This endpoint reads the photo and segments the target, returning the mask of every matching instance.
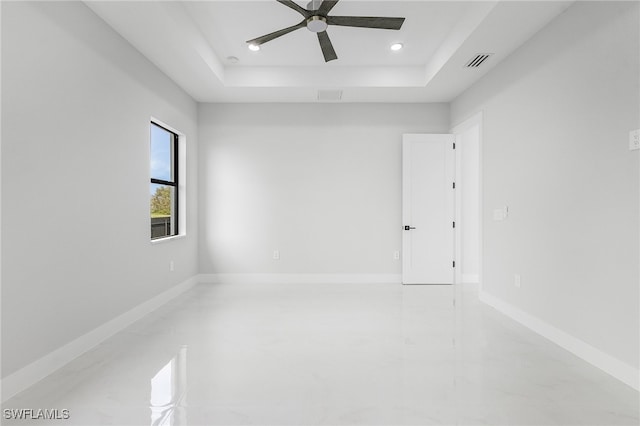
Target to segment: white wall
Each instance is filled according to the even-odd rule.
[[[452,123],[457,124],[478,111],[483,111],[483,238],[484,242],[483,287],[487,293],[594,347],[637,370],[639,355],[639,166],[638,151],[628,151],[628,131],[640,128],[639,4],[635,2],[577,2],[563,14],[469,90],[452,103]],[[507,204],[510,218],[502,222],[492,221],[492,210]],[[522,274],[522,288],[514,287],[514,274]]]
[[[82,2],[2,3],[2,376],[6,376],[158,294],[197,274],[197,169],[197,104],[97,17]],[[179,240],[151,246],[149,239],[149,121],[152,116],[185,133],[188,147],[187,171],[188,236]],[[175,260],[176,272],[168,273],[169,260]]]
[[[199,164],[200,210],[200,272],[206,273],[391,274],[401,274],[401,261],[393,259],[393,251],[401,249],[401,142],[403,133],[447,133],[449,126],[448,106],[444,104],[421,105],[339,104],[205,104],[199,108],[200,148]],[[280,250],[281,260],[272,260],[273,250]]]
[[[457,269],[456,274],[457,282],[478,283],[480,267],[480,210],[479,190],[480,186],[480,158],[481,114],[479,114],[451,131],[456,135],[456,206],[458,217],[456,242],[459,246],[456,250]]]

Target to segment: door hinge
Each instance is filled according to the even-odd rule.
[[[454,151],[456,149],[456,145],[454,141],[453,146]]]
[[[453,228],[455,228],[455,220],[453,223]]]
[[[455,261],[452,262],[454,269],[455,267]]]
[[[456,188],[456,184],[457,183],[453,182],[453,186],[452,186],[454,190]]]

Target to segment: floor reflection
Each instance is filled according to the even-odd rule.
[[[150,408],[151,412],[151,426],[160,426],[183,425],[187,424],[186,417],[186,410],[179,410],[178,408],[186,403],[187,375],[186,367],[187,359],[187,346],[182,346],[176,356],[169,361],[151,380]]]

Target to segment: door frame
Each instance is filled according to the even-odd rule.
[[[478,126],[478,219],[478,290],[482,292],[483,274],[483,214],[484,210],[483,183],[483,112],[481,111],[452,127],[450,133],[455,135],[456,143],[456,147],[461,147],[461,134],[474,126]],[[463,266],[462,261],[462,253],[461,236],[464,230],[460,227],[455,234],[456,241],[454,246],[456,262],[454,278],[454,284],[463,284],[462,275]],[[456,223],[462,226],[461,213],[462,215],[461,191],[456,191],[455,196],[455,217]],[[462,182],[461,156],[457,150],[455,158],[456,165],[455,170],[455,176],[456,182]]]

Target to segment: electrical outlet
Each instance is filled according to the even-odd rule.
[[[173,272],[174,270],[174,261],[172,260],[171,259],[169,267],[169,271]]]
[[[640,129],[636,129],[638,130],[634,130],[629,133],[629,149],[632,150],[636,150],[640,149]]]
[[[514,277],[514,286],[518,288],[521,288],[521,275],[517,274],[515,274]]]
[[[400,253],[399,251],[395,251],[393,255],[394,260],[399,260],[400,258]]]
[[[273,253],[273,259],[276,260],[280,260],[280,254],[279,250],[274,250]]]

